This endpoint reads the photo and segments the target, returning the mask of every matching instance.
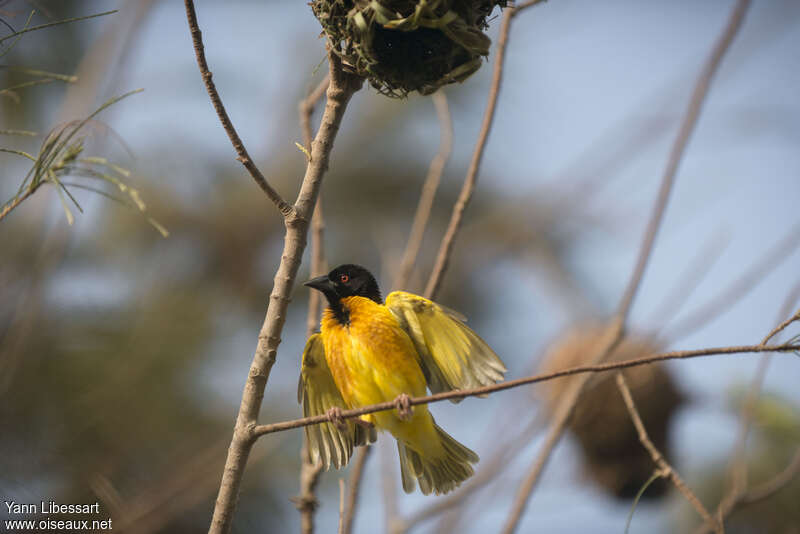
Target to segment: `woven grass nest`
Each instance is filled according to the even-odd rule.
[[[346,68],[367,79],[380,93],[393,97],[403,97],[413,91],[429,95],[445,84],[463,81],[480,68],[483,57],[487,56],[491,42],[484,32],[488,25],[486,20],[496,5],[504,7],[508,0],[314,0],[309,4]]]
[[[588,383],[576,407],[568,428],[578,442],[584,458],[587,476],[609,493],[620,498],[631,498],[637,493],[654,472],[656,466],[640,442],[616,383],[614,371],[594,375]],[[669,444],[670,420],[685,399],[667,368],[661,364],[651,364],[624,369],[623,373],[650,439],[669,461],[671,457]],[[605,325],[593,323],[580,326],[568,332],[551,345],[543,360],[541,372],[550,372],[590,363],[586,360],[592,357],[602,342]],[[633,333],[622,341],[608,361],[620,361],[644,356],[658,352],[659,347],[653,339]],[[545,413],[553,414],[564,393],[578,376],[547,382],[541,391]],[[660,497],[669,486],[663,479],[657,479],[644,494],[645,498]]]

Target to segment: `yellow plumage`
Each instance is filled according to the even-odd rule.
[[[377,287],[369,273],[364,269],[375,288],[371,291],[356,285],[357,292],[351,288],[362,274],[357,266],[342,266],[323,279],[316,279],[308,284],[324,291],[331,305],[323,314],[320,334],[311,337],[304,353],[299,393],[306,415],[323,413],[332,408],[353,408],[397,399],[402,393],[414,397],[424,396],[428,388],[435,392],[490,384],[502,379],[505,367],[488,346],[453,313],[424,298],[406,292],[393,292],[382,305]],[[423,493],[447,493],[474,473],[471,464],[479,461],[476,454],[456,441],[436,425],[426,405],[419,405],[404,420],[397,411],[385,411],[367,415],[361,418],[378,429],[388,431],[397,439],[404,490],[411,492],[417,480]],[[338,468],[347,462],[354,447],[375,439],[359,424],[349,422],[340,428],[330,423],[307,429],[312,456]],[[338,277],[349,282],[336,284]],[[348,272],[346,277],[337,271]]]

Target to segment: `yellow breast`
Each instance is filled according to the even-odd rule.
[[[335,382],[349,408],[392,400],[402,393],[412,396],[425,395],[426,383],[418,362],[418,356],[411,340],[392,313],[384,306],[366,298],[354,296],[342,299],[342,305],[349,316],[349,323],[339,323],[331,309],[326,309],[322,319],[321,332],[327,361]]]

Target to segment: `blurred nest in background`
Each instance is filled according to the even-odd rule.
[[[440,86],[463,81],[480,68],[483,57],[488,55],[491,40],[482,32],[487,28],[486,18],[496,6],[504,7],[508,0],[312,0],[312,10],[346,66],[357,74],[367,78],[372,86],[386,96],[403,97],[414,90],[426,95],[435,92]]]
[[[568,427],[579,443],[589,477],[607,491],[619,498],[633,498],[657,468],[640,442],[614,378],[614,372],[594,374],[588,383],[576,407]],[[640,415],[651,440],[666,457],[670,458],[669,443],[670,421],[684,398],[667,368],[659,363],[628,368],[623,371]],[[579,326],[558,339],[546,352],[540,371],[546,373],[587,364],[600,345],[607,326],[596,322]],[[623,361],[659,352],[655,341],[645,336],[628,335],[621,343],[607,361]],[[548,381],[541,390],[546,414],[552,416],[564,394],[578,377]],[[662,477],[650,485],[643,496],[652,498],[662,496],[669,486]]]

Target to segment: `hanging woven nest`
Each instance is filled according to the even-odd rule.
[[[595,374],[589,381],[575,408],[568,427],[580,446],[588,476],[606,491],[619,498],[631,498],[637,493],[654,472],[656,466],[640,441],[618,388],[613,371]],[[670,455],[669,441],[670,421],[685,398],[666,367],[657,363],[627,368],[623,372],[644,425],[653,444],[669,459]],[[607,326],[600,324],[586,324],[574,329],[558,339],[548,350],[543,360],[540,372],[551,372],[591,363],[587,359],[592,357],[601,345]],[[645,336],[632,334],[621,343],[607,361],[621,361],[657,353],[659,348],[655,341]],[[541,390],[545,413],[553,414],[571,383],[579,378],[576,376],[547,382]],[[663,479],[657,479],[644,494],[645,498],[660,497],[669,487]]]
[[[483,57],[487,56],[491,41],[483,32],[487,27],[486,18],[496,6],[505,7],[507,0],[314,0],[309,4],[346,68],[367,79],[380,93],[393,97],[404,97],[414,90],[426,95],[434,92],[441,86],[456,82],[462,82],[480,68]]]

